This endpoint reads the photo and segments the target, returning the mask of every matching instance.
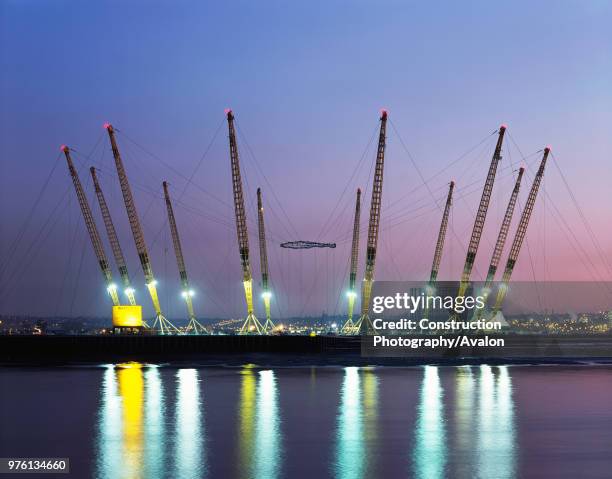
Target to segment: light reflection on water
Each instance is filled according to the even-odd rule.
[[[455,394],[456,400],[454,408],[455,419],[454,423],[455,427],[453,446],[455,454],[470,459],[464,463],[456,464],[455,469],[458,477],[470,477],[472,472],[470,465],[476,455],[473,445],[474,438],[476,437],[476,427],[472,419],[475,413],[475,399],[474,395],[476,379],[471,366],[461,366],[456,369],[455,374]]]
[[[446,441],[443,402],[443,393],[437,367],[433,366],[425,366],[421,388],[415,437],[414,462],[414,475],[419,478],[434,479],[444,477],[444,473],[446,461]]]
[[[334,471],[335,476],[342,479],[348,479],[370,477],[374,470],[378,435],[377,426],[378,413],[377,409],[378,393],[378,379],[373,371],[368,368],[346,367],[344,371],[344,376],[341,393],[341,397],[338,415],[336,437],[336,455]]]
[[[145,387],[145,439],[146,443],[145,452],[145,468],[146,472],[145,477],[161,477],[163,473],[163,469],[166,458],[165,457],[166,450],[164,442],[165,434],[165,406],[163,386],[158,367],[149,367],[144,371]]]
[[[452,458],[452,472],[455,477],[506,478],[516,477],[516,443],[511,378],[507,366],[493,367],[482,365],[473,374],[473,368],[469,366],[455,368],[455,403],[448,403],[445,411],[444,391],[439,375],[439,367],[425,366],[421,386],[415,434],[415,445],[413,455],[413,472],[416,478],[439,478],[448,476],[449,463]],[[447,423],[454,416],[452,440],[448,439]],[[476,391],[478,395],[477,403],[475,397]],[[449,457],[451,449],[453,458]]]
[[[96,455],[97,459],[96,472],[97,477],[106,478],[121,477],[120,471],[122,467],[122,460],[121,456],[122,448],[122,438],[123,430],[121,397],[118,394],[117,383],[113,366],[108,365],[104,373],[101,394],[102,394],[99,413],[99,428],[97,440],[97,448]]]
[[[272,370],[259,371],[259,381],[257,395],[257,409],[255,460],[255,472],[254,477],[274,479],[279,476],[280,467],[279,460],[282,455],[282,441],[277,398],[277,387],[275,375]]]
[[[477,412],[478,418],[478,465],[477,476],[482,478],[495,477],[500,479],[514,477],[515,473],[515,445],[513,414],[513,404],[510,380],[507,367],[498,367],[496,372],[489,366],[483,364],[480,368],[479,400]]]
[[[238,475],[247,478],[268,478],[273,479],[279,476],[280,466],[279,460],[282,455],[282,441],[280,425],[280,416],[278,410],[277,385],[274,370],[265,370],[257,372],[250,366],[245,366],[241,372],[241,389],[239,403],[239,432],[238,436],[239,450],[239,468]]]
[[[355,367],[347,367],[345,371],[342,387],[340,408],[338,418],[337,442],[336,477],[343,479],[363,477],[365,454],[363,448],[363,426],[360,411],[360,382],[359,369]]]
[[[207,465],[204,447],[204,439],[203,424],[201,416],[200,388],[197,369],[180,369],[177,373],[176,426],[174,449],[175,477],[179,478],[190,477],[204,477]]]
[[[256,386],[256,378],[253,369],[249,367],[245,367],[241,372],[241,379],[239,409],[239,429],[238,434],[239,456],[238,460],[239,468],[239,473],[242,477],[247,478],[252,477],[252,470],[254,455],[255,408]]]
[[[327,438],[324,430],[315,448],[318,452],[329,450],[330,476],[342,479],[359,479],[378,476],[385,467],[380,454],[385,448],[385,422],[403,419],[385,417],[384,404],[380,404],[380,387],[388,387],[394,398],[401,398],[409,391],[401,391],[399,377],[419,375],[417,402],[402,405],[409,417],[414,412],[414,420],[398,438],[405,442],[404,464],[408,460],[408,476],[431,479],[447,477],[450,471],[454,477],[511,478],[517,475],[516,431],[512,379],[508,367],[472,366],[441,368],[434,366],[390,372],[384,369],[349,367],[341,368],[342,380],[335,390],[312,385],[318,393],[336,395],[338,405],[333,435]],[[135,363],[106,366],[102,379],[97,426],[95,476],[102,479],[129,478],[212,478],[210,460],[220,453],[207,450],[217,441],[209,437],[208,418],[216,413],[205,408],[203,392],[213,395],[206,369],[185,368],[172,370]],[[237,431],[233,460],[230,456],[223,476],[276,479],[282,477],[287,444],[299,444],[299,423],[290,428],[284,423],[280,400],[284,392],[277,372],[246,365],[238,374],[231,372],[229,386],[237,391],[237,402],[233,417],[219,418],[224,431]],[[401,471],[401,462],[395,462],[390,470]],[[290,399],[299,409],[300,396]],[[303,374],[307,382],[312,370]]]

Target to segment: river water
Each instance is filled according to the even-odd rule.
[[[600,365],[568,366],[482,366],[394,368],[318,367],[293,368],[157,366],[129,363],[96,367],[38,368],[0,368],[0,457],[69,457],[72,473],[67,477],[111,479],[128,478],[382,478],[413,477],[417,478],[612,477],[612,367]]]

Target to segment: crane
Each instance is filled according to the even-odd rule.
[[[425,289],[428,295],[433,295],[441,261],[446,234],[448,226],[449,217],[455,183],[453,180],[450,183],[444,210],[436,244],[430,277]],[[423,318],[429,318],[429,309],[426,304],[423,313]]]
[[[483,286],[481,294],[486,304],[490,291],[491,285],[494,279],[501,256],[508,234],[520,187],[521,182],[524,172],[524,168],[520,167],[518,173],[517,178],[509,200],[496,242],[485,282]],[[475,315],[476,319],[481,319],[483,309],[477,309]]]
[[[369,314],[369,304],[373,281],[378,239],[381,207],[385,151],[386,139],[386,127],[388,114],[386,110],[382,110],[380,121],[380,129],[373,183],[368,231],[368,236],[366,254],[366,262],[364,278],[362,285],[361,304],[361,315],[354,327],[359,334],[371,334],[374,329]]]
[[[228,125],[233,194],[239,251],[243,275],[243,284],[247,309],[247,316],[240,330],[240,334],[249,334],[254,332],[258,334],[263,334],[263,327],[255,316],[253,306],[252,277],[249,260],[249,246],[246,215],[242,186],[239,158],[234,125],[234,116],[231,109],[227,109],[226,112]]]
[[[348,301],[348,317],[341,330],[342,334],[352,334],[354,329],[353,314],[355,300],[357,295],[355,291],[358,257],[360,220],[361,202],[361,189],[357,188],[354,218],[350,263],[349,286],[347,293]]]
[[[479,206],[472,231],[471,238],[468,247],[466,259],[459,287],[458,297],[464,296],[469,284],[471,274],[484,226],[493,187],[498,164],[501,159],[501,149],[506,129],[506,125],[501,125],[498,131],[498,137],[495,149],[492,158],[483,190]]]
[[[107,131],[109,136],[122,193],[130,225],[137,251],[144,275],[147,288],[151,297],[156,316],[152,328],[157,330],[162,334],[178,333],[179,331],[168,319],[163,316],[160,305],[156,286],[158,286],[154,276],[149,257],[144,237],[129,183],[116,141],[114,128],[111,124],[107,123],[103,126]]]
[[[198,334],[207,333],[205,327],[200,324],[195,317],[192,300],[194,292],[190,287],[180,240],[172,205],[168,190],[168,185],[165,180],[162,184],[163,188],[168,217],[168,222],[170,227],[172,239],[180,277],[181,285],[183,290],[181,294],[186,303],[189,317],[189,321],[185,331],[188,333]]]
[[[99,233],[97,228],[88,202],[77,172],[72,161],[69,147],[63,144],[60,149],[64,153],[80,207],[92,245],[107,286],[107,291],[111,297],[114,306],[119,306],[120,304],[117,291],[117,287],[113,282],[111,269],[107,259]]]
[[[436,282],[441,261],[442,255],[448,223],[450,210],[452,203],[453,190],[455,185],[454,181],[451,181],[449,185],[449,189],[446,201],[438,236],[429,281],[429,286],[433,288]]]
[[[521,167],[518,172],[517,178],[513,189],[511,195],[498,236],[487,274],[484,287],[489,288],[494,279],[501,256],[506,241],[519,192],[522,178],[525,169]]]
[[[259,251],[260,249],[260,262],[262,281],[262,287],[263,291],[262,296],[264,303],[266,315],[266,321],[264,324],[262,333],[266,334],[271,332],[276,327],[271,319],[270,304],[272,294],[269,288],[269,272],[267,254],[267,250],[265,233],[264,214],[263,203],[262,199],[261,188],[257,188],[258,221]]]
[[[509,282],[524,240],[529,222],[535,203],[544,172],[548,156],[551,148],[547,146],[544,150],[542,159],[532,185],[528,198],[521,215],[520,221],[515,234],[500,285],[499,286],[492,316],[495,317],[500,309],[507,292]]]
[[[135,295],[135,291],[132,287],[126,263],[110,213],[108,206],[98,180],[95,168],[91,166],[90,171],[93,181],[96,194],[108,237],[116,264],[125,289],[124,291],[129,301],[130,305],[136,305]]]

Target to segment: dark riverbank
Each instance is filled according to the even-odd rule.
[[[205,365],[237,365],[252,363],[274,366],[333,365],[374,365],[405,366],[423,364],[540,364],[544,363],[569,364],[580,362],[612,362],[612,335],[540,337],[517,335],[503,335],[508,346],[502,352],[485,348],[466,350],[450,351],[441,356],[415,350],[409,353],[410,357],[384,357],[362,356],[361,337],[321,336],[312,337],[304,336],[107,336],[0,336],[0,362],[6,365],[15,364],[55,365],[129,361],[164,362],[190,362]]]

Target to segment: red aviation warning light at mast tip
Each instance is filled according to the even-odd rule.
[[[369,304],[373,281],[379,232],[383,179],[386,138],[387,110],[384,110],[381,115],[379,137],[373,180],[367,243],[366,254],[366,263],[364,277],[362,284],[361,305],[361,316],[355,325],[354,330],[360,334],[370,334],[374,332],[371,320],[369,316]]]
[[[151,298],[156,315],[153,325],[153,329],[157,329],[159,333],[164,334],[175,333],[180,331],[174,325],[163,316],[156,287],[157,283],[154,276],[148,252],[139,218],[129,182],[118,147],[113,127],[108,123],[106,129],[108,133],[125,207],[128,216],[130,227],[145,279],[145,282]]]

